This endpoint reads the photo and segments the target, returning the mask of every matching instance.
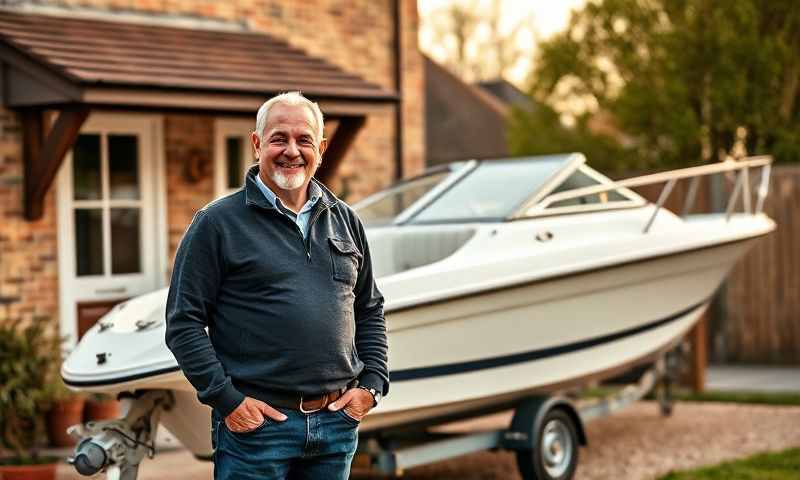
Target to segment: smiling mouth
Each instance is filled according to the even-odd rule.
[[[277,163],[278,167],[290,169],[303,167],[305,165],[304,161],[299,163]]]

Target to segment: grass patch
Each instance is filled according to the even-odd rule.
[[[746,459],[722,463],[715,466],[686,471],[672,472],[660,478],[659,480],[795,480],[800,479],[800,448],[795,448],[776,453],[760,454]]]
[[[767,392],[735,391],[710,391],[696,392],[683,388],[673,388],[672,394],[675,401],[708,402],[715,402],[749,404],[773,405],[800,406],[800,392]],[[579,399],[592,399],[601,398],[611,394],[620,392],[618,388],[603,385],[596,387],[590,388],[580,391]],[[647,400],[656,400],[655,390],[647,394],[643,399]]]
[[[578,397],[580,399],[593,399],[605,397],[611,394],[619,392],[619,388],[610,387],[606,386],[599,386],[595,387],[580,390]]]
[[[721,402],[751,404],[778,405],[800,406],[800,393],[782,392],[757,392],[735,391],[706,391],[698,393],[678,390],[674,392],[673,397],[678,401],[713,402]]]

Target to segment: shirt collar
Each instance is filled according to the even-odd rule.
[[[257,185],[272,207],[276,208],[287,209],[273,191],[264,183],[259,174],[256,174],[255,177]],[[300,211],[302,212],[312,208],[320,198],[322,193],[320,187],[313,181],[308,183],[308,200]]]
[[[276,207],[270,203],[264,193],[261,192],[256,179],[259,177],[259,164],[254,164],[249,169],[247,173],[244,188],[243,187],[245,204],[267,209],[276,209]],[[323,204],[325,208],[330,208],[338,204],[338,200],[334,194],[315,178],[312,177],[309,186],[309,192],[312,197],[319,195],[319,203]]]

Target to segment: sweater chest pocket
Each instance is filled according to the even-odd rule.
[[[349,241],[333,237],[329,238],[332,272],[333,279],[344,283],[353,288],[355,285],[362,256],[353,243]]]

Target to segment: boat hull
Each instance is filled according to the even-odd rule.
[[[489,397],[581,376],[629,362],[648,353],[684,333],[699,318],[703,308],[739,257],[749,248],[752,239],[567,275],[401,311],[389,313],[392,391],[380,411],[385,412],[414,409],[450,403],[453,399],[466,400]]]
[[[390,395],[364,420],[360,431],[365,434],[412,425],[428,425],[512,406],[519,399],[535,393],[555,392],[619,374],[625,369],[652,360],[678,343],[703,314],[713,293],[737,260],[752,243],[750,239],[527,283],[413,308],[387,312],[391,358],[392,385]],[[176,407],[162,416],[162,424],[199,458],[210,455],[210,409],[198,402],[193,388],[178,369],[107,384],[82,387],[88,391],[130,391],[138,389],[167,389],[176,392]]]

